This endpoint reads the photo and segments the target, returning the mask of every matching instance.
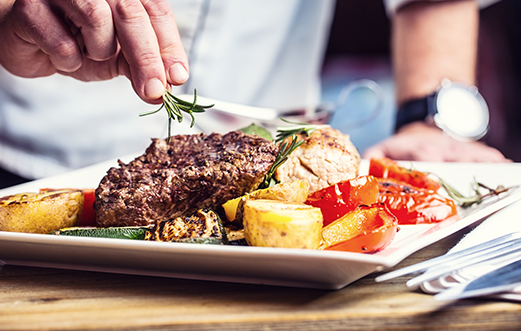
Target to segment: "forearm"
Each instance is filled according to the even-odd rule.
[[[479,18],[479,8],[473,0],[460,0],[458,1],[428,2],[417,2],[409,4],[398,10],[393,20],[392,54],[396,88],[396,95],[397,103],[401,104],[405,101],[425,96],[433,92],[444,78],[469,84],[475,84],[476,59]]]

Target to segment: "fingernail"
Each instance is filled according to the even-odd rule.
[[[152,78],[146,82],[144,92],[146,97],[151,99],[155,99],[159,98],[163,95],[165,88],[165,87],[161,81],[157,78]]]
[[[188,80],[189,76],[187,71],[184,66],[180,63],[175,63],[170,67],[169,72],[170,79],[172,80],[172,84],[179,85],[183,84],[184,83]]]

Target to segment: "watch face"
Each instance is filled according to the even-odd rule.
[[[456,138],[463,140],[476,140],[484,136],[488,129],[489,119],[489,115],[488,108],[485,101],[475,87],[470,87],[466,85],[451,83],[450,85],[442,87],[438,93],[436,99],[437,114],[433,116],[436,124],[445,131]]]

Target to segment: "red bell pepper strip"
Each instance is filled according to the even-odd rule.
[[[393,178],[378,178],[380,190],[379,201],[385,204],[391,213],[397,217],[399,224],[424,224],[440,222],[448,218],[457,216],[457,210],[456,205],[453,200],[442,196],[435,192],[435,191],[414,187],[407,183]]]
[[[384,204],[380,203],[376,203],[369,206],[360,206],[322,229],[322,237],[325,244],[324,250],[332,250],[365,253],[374,253],[388,246],[393,240],[398,229],[396,217],[389,212]]]
[[[373,159],[370,160],[369,170],[369,174],[379,178],[395,178],[415,187],[436,191],[437,192],[441,185],[435,180],[429,177],[427,173],[416,170],[409,169],[399,165],[393,160],[386,158]]]
[[[322,212],[325,226],[329,224],[347,213],[355,209],[360,205],[370,205],[378,201],[378,197],[379,187],[378,182],[374,176],[361,176],[356,178],[335,184],[313,193],[309,195],[306,204],[320,208]]]

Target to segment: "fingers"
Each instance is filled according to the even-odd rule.
[[[383,158],[387,156],[384,146],[382,144],[378,144],[371,147],[365,150],[361,157],[364,159],[379,158]]]
[[[14,4],[2,29],[4,48],[2,61],[7,63],[8,70],[15,74],[27,77],[35,77],[48,75],[57,72],[72,73],[76,71],[82,66],[84,58],[89,58],[99,61],[108,59],[116,53],[117,44],[110,6],[103,0],[71,0],[67,1],[53,0],[17,0]]]
[[[179,38],[172,11],[166,0],[149,1],[145,0],[108,0],[112,10],[118,37],[124,57],[128,63],[129,72],[125,74],[131,79],[135,92],[144,100],[148,102],[153,102],[161,97],[168,82],[177,85],[184,83],[188,78],[188,67],[185,53]]]
[[[98,61],[106,60],[113,56],[116,52],[117,44],[111,9],[108,3],[102,0],[79,0],[74,1],[58,1],[57,3],[60,7],[66,20],[72,22],[71,31],[76,32],[77,43],[83,46],[81,50],[86,57]]]
[[[397,160],[429,161],[430,162],[512,162],[496,149],[479,142],[464,142],[453,139],[437,128],[430,127],[424,124],[411,125],[376,145],[369,148],[363,153],[363,158],[369,159],[374,158],[386,157]]]
[[[162,58],[169,83],[175,85],[181,85],[187,81],[189,69],[188,62],[179,34],[175,20],[174,15],[167,2],[163,1],[144,1],[144,5],[156,34],[161,53]]]
[[[37,1],[17,0],[14,5],[9,17],[2,28],[6,35],[8,46],[16,54],[10,53],[11,57],[6,60],[14,73],[27,77],[38,77],[44,72],[51,74],[57,70],[69,72],[76,70],[81,66],[82,56],[75,38],[64,22],[51,7],[47,1]],[[13,30],[7,30],[10,26]]]
[[[177,28],[172,10],[166,0],[17,0],[9,14],[9,18],[0,24],[0,42],[3,49],[0,55],[0,62],[12,73],[26,77],[37,77],[49,75],[57,72],[84,80],[93,80],[108,79],[123,74],[130,79],[137,94],[144,100],[151,103],[160,102],[163,93],[168,84],[181,85],[188,79],[188,61]]]

